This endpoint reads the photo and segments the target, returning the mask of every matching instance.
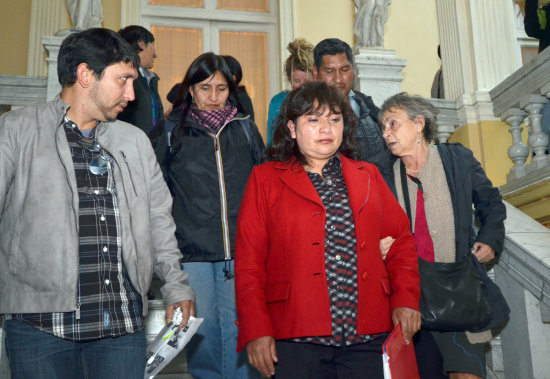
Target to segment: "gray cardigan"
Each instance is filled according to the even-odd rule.
[[[66,312],[76,310],[79,250],[78,215],[78,194],[72,158],[62,124],[63,117],[68,107],[59,97],[45,104],[6,113],[0,120],[0,313]],[[166,306],[185,300],[194,300],[194,292],[188,285],[188,276],[180,268],[181,257],[174,235],[175,227],[171,214],[172,200],[148,138],[141,130],[121,121],[108,122],[97,125],[96,135],[98,142],[114,159],[114,176],[120,213],[123,260],[132,283],[142,296],[144,317],[147,313],[147,294],[154,270],[165,283],[161,290]]]

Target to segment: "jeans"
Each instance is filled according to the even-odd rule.
[[[97,340],[80,342],[66,340],[46,333],[22,321],[14,320],[5,320],[4,325],[6,334],[5,343],[12,379],[123,379],[140,379],[144,377],[146,346],[145,330],[116,338],[105,338]]]
[[[182,264],[183,270],[189,274],[189,285],[196,291],[196,316],[204,319],[196,334],[191,340],[186,348],[188,367],[191,374],[195,379],[236,379],[259,378],[259,372],[249,365],[246,352],[236,353],[237,329],[235,321],[237,319],[234,280],[226,278],[223,270],[227,268],[234,275],[234,260],[217,262],[186,262]]]

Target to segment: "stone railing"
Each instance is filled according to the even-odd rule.
[[[505,195],[542,181],[550,180],[550,160],[546,150],[549,144],[549,136],[542,131],[542,108],[549,102],[550,94],[550,49],[546,49],[534,59],[519,69],[489,92],[493,103],[494,115],[509,124],[512,139],[508,154],[514,165],[507,176],[507,184],[501,188],[501,192]],[[529,131],[529,136],[527,145],[523,143],[522,133],[526,127]],[[526,163],[530,156],[530,162]]]
[[[501,351],[501,359],[497,357],[487,365],[495,371],[500,371],[497,366],[502,366],[506,378],[547,378],[550,371],[550,314],[550,247],[550,231],[518,209],[507,203],[506,235],[503,252],[499,262],[494,269],[495,279],[502,291],[511,309],[510,319],[500,333],[500,338],[493,339],[492,348]]]
[[[438,128],[437,137],[439,143],[445,143],[451,135],[458,127],[462,125],[459,116],[457,106],[457,102],[453,100],[436,99],[430,98],[429,101],[439,110],[438,121]]]
[[[46,78],[19,76],[0,75],[0,105],[3,105],[9,108],[29,105],[44,102],[46,101],[47,82]]]

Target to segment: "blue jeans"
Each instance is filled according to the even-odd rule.
[[[24,322],[15,320],[5,320],[4,325],[6,334],[5,339],[6,351],[10,367],[12,379],[73,379],[77,378],[90,379],[117,379],[126,378],[130,379],[143,378],[145,365],[146,343],[145,331],[114,338],[105,338],[97,340],[83,342],[69,341],[43,332]]]
[[[236,353],[237,329],[235,322],[237,318],[234,282],[233,278],[227,280],[223,271],[227,266],[232,274],[234,274],[234,261],[221,262],[186,262],[182,264],[183,270],[189,274],[189,283],[196,293],[196,307],[197,317],[205,318],[196,334],[191,340],[186,349],[188,366],[191,375],[196,379],[234,379],[259,378],[259,372],[249,365],[246,352]]]

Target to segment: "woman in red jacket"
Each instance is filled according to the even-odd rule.
[[[289,94],[283,106],[269,153],[270,162],[253,168],[239,212],[236,242],[236,294],[239,322],[238,351],[245,347],[250,363],[265,375],[281,377],[350,378],[383,378],[381,347],[388,331],[400,321],[407,340],[420,328],[419,297],[419,278],[414,240],[409,231],[407,218],[374,165],[351,159],[356,156],[353,137],[356,119],[348,101],[337,89],[318,82],[310,82]],[[385,261],[381,257],[379,241],[386,236],[395,236]]]

